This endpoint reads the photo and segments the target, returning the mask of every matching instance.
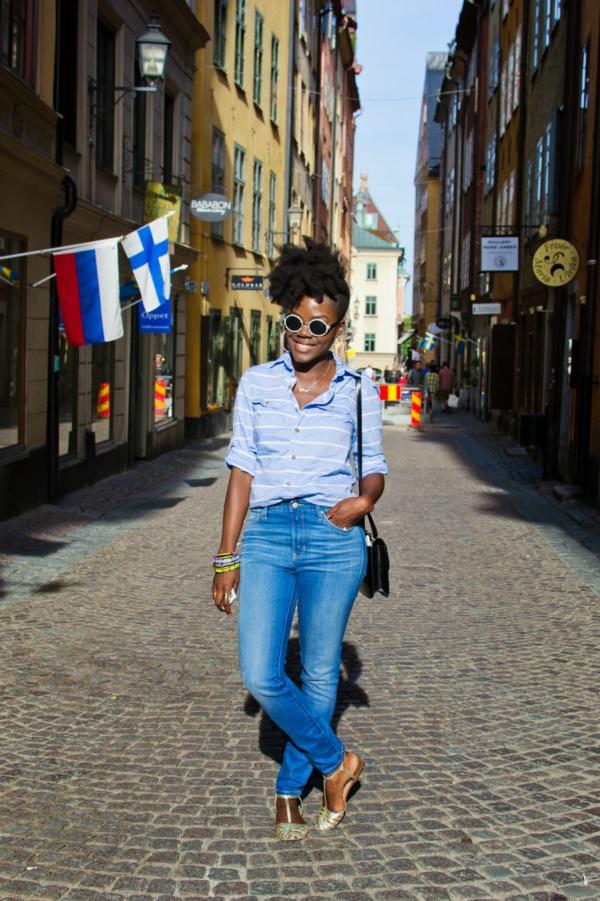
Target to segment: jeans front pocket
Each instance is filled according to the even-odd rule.
[[[246,526],[257,524],[262,522],[266,519],[268,507],[255,507],[249,509],[246,519]]]
[[[328,518],[327,514],[329,511],[321,508],[320,513],[320,517],[322,521],[330,527],[333,531],[338,533],[341,535],[350,535],[356,527],[355,525],[345,529],[337,526]]]

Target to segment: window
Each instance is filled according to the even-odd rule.
[[[244,204],[246,152],[239,145],[234,145],[233,197],[233,223],[232,227],[233,231],[232,239],[235,244],[243,245],[244,231]]]
[[[474,136],[473,130],[471,130],[466,140],[465,159],[463,170],[463,192],[467,191],[472,183],[473,171]]]
[[[365,299],[365,315],[370,316],[377,316],[377,296],[368,295]]]
[[[494,186],[495,182],[496,149],[496,136],[492,135],[488,142],[486,154],[485,180],[484,187],[487,194]]]
[[[257,310],[251,310],[250,337],[250,365],[257,365],[260,361],[261,326],[261,312]]]
[[[532,54],[532,68],[535,73],[537,68],[541,54],[540,16],[542,4],[542,0],[534,0],[533,17],[533,31]]]
[[[3,0],[0,4],[0,63],[11,70],[30,84],[34,84],[35,76],[34,62],[35,56],[34,26],[36,18],[31,0]]]
[[[508,196],[506,218],[506,224],[511,227],[514,225],[514,211],[515,195],[516,175],[514,169],[511,173],[508,185]]]
[[[0,281],[0,449],[20,443],[21,437],[20,425],[22,392],[21,376],[23,359],[22,332],[24,325],[22,314],[22,306],[24,299],[23,259],[0,262],[0,273],[3,277]],[[0,255],[25,252],[24,242],[0,234]]]
[[[503,0],[502,5],[502,17],[504,18],[508,15],[509,11],[509,0]]]
[[[454,205],[455,187],[455,170],[454,167],[447,173],[446,184],[445,213],[449,215],[452,211]]]
[[[543,189],[543,205],[542,212],[544,216],[552,215],[555,211],[555,181],[556,159],[557,122],[556,115],[554,113],[546,128],[544,139],[544,166]]]
[[[225,135],[218,129],[213,127],[211,164],[212,174],[212,191],[219,194],[224,194],[225,188]],[[212,223],[211,232],[214,237],[223,238],[224,232],[224,225],[223,220]]]
[[[375,333],[365,333],[364,338],[364,352],[375,352],[376,348],[376,337]]]
[[[534,162],[532,157],[530,157],[527,162],[525,200],[525,224],[528,230],[533,223],[532,206],[533,181],[534,167]],[[526,237],[530,237],[529,232],[527,229]]]
[[[270,117],[274,124],[278,124],[278,102],[279,80],[279,41],[275,35],[272,35],[271,42],[271,64],[270,87]]]
[[[373,262],[368,262],[366,265],[366,276],[367,280],[377,280],[377,263]]]
[[[168,184],[172,182],[173,178],[173,155],[175,104],[175,97],[165,91],[164,100],[163,141],[163,181]]]
[[[159,333],[151,336],[153,345],[154,363],[154,426],[159,426],[166,421],[175,418],[174,399],[174,390],[176,359],[176,336],[174,315],[176,300],[174,294],[171,301],[171,329],[169,333]]]
[[[279,340],[280,334],[272,316],[266,316],[267,322],[267,361],[271,361],[275,359],[279,356]]]
[[[536,144],[533,192],[533,209],[534,223],[541,223],[544,171],[544,138],[540,138]]]
[[[502,67],[500,86],[500,136],[504,134],[507,124],[507,95],[509,87],[508,82],[508,63],[506,60]]]
[[[92,413],[92,429],[95,434],[96,444],[110,440],[114,415],[115,392],[114,385],[114,342],[92,345],[92,394],[91,398],[93,406]]]
[[[263,165],[261,161],[255,158],[253,168],[253,186],[252,209],[252,250],[256,253],[261,253],[262,206],[263,196]]]
[[[236,0],[235,37],[234,79],[237,85],[242,88],[244,87],[245,44],[246,30],[246,0]]]
[[[560,19],[561,13],[561,0],[550,0],[552,8],[552,25],[554,28]]]
[[[75,149],[77,142],[77,98],[78,80],[77,76],[78,54],[78,0],[63,0],[62,9],[59,26],[56,61],[57,70],[56,74],[58,91],[58,110],[62,117],[62,137],[65,143]],[[0,23],[4,14],[0,10]],[[0,24],[0,34],[5,33]]]
[[[590,41],[589,38],[582,50],[578,123],[577,156],[577,163],[579,171],[583,170],[585,163],[587,124],[589,106],[590,84]]]
[[[514,54],[514,71],[513,94],[513,111],[518,108],[520,101],[521,69],[521,51],[522,47],[521,28],[519,28],[515,37]]]
[[[215,0],[214,9],[213,57],[214,65],[222,69],[226,67],[226,38],[227,18],[228,0]]]
[[[544,50],[547,48],[550,42],[552,29],[552,12],[553,0],[542,0],[542,9],[541,13],[543,18],[542,25],[543,43],[542,45]]]
[[[145,186],[146,152],[146,93],[133,93],[134,110],[133,133],[133,182],[136,187],[143,190]],[[142,86],[143,82],[137,60],[135,64],[135,86]]]
[[[264,18],[261,13],[255,10],[255,31],[254,54],[253,100],[256,105],[260,107],[262,103],[263,58],[264,52],[263,42],[264,26]]]
[[[114,32],[99,18],[97,25],[97,42],[96,79],[97,83],[96,100],[96,166],[112,170],[113,165],[114,137],[114,89],[115,43]]]
[[[267,254],[271,260],[274,256],[274,242],[276,219],[276,200],[277,182],[275,173],[270,172],[269,181],[269,200],[268,223]]]
[[[471,239],[471,235],[469,231],[463,238],[462,245],[461,276],[461,288],[464,289],[468,287],[470,282],[470,261]]]

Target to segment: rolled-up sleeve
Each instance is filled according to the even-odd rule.
[[[233,434],[224,460],[229,468],[235,467],[254,476],[256,472],[256,459],[257,453],[254,438],[254,422],[252,397],[248,374],[245,373],[240,380],[236,395],[233,420]]]
[[[362,471],[363,477],[374,473],[387,474],[388,469],[383,450],[382,439],[382,412],[378,386],[368,377],[363,376],[361,380],[362,390]],[[358,464],[358,452],[357,435],[355,429],[354,442],[354,452],[355,460]]]

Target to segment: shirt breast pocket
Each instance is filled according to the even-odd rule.
[[[288,443],[286,435],[285,421],[268,399],[253,400],[254,443],[259,454],[265,455],[281,453]]]

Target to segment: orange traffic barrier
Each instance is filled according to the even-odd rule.
[[[422,392],[419,390],[412,390],[411,407],[411,419],[409,427],[411,429],[423,429],[422,416]]]
[[[155,379],[154,398],[154,410],[156,418],[165,417],[166,380],[162,379]]]
[[[400,401],[401,389],[400,384],[393,383],[391,384],[383,384],[379,385],[380,401]]]
[[[97,402],[97,418],[110,418],[110,383],[100,383]]]

